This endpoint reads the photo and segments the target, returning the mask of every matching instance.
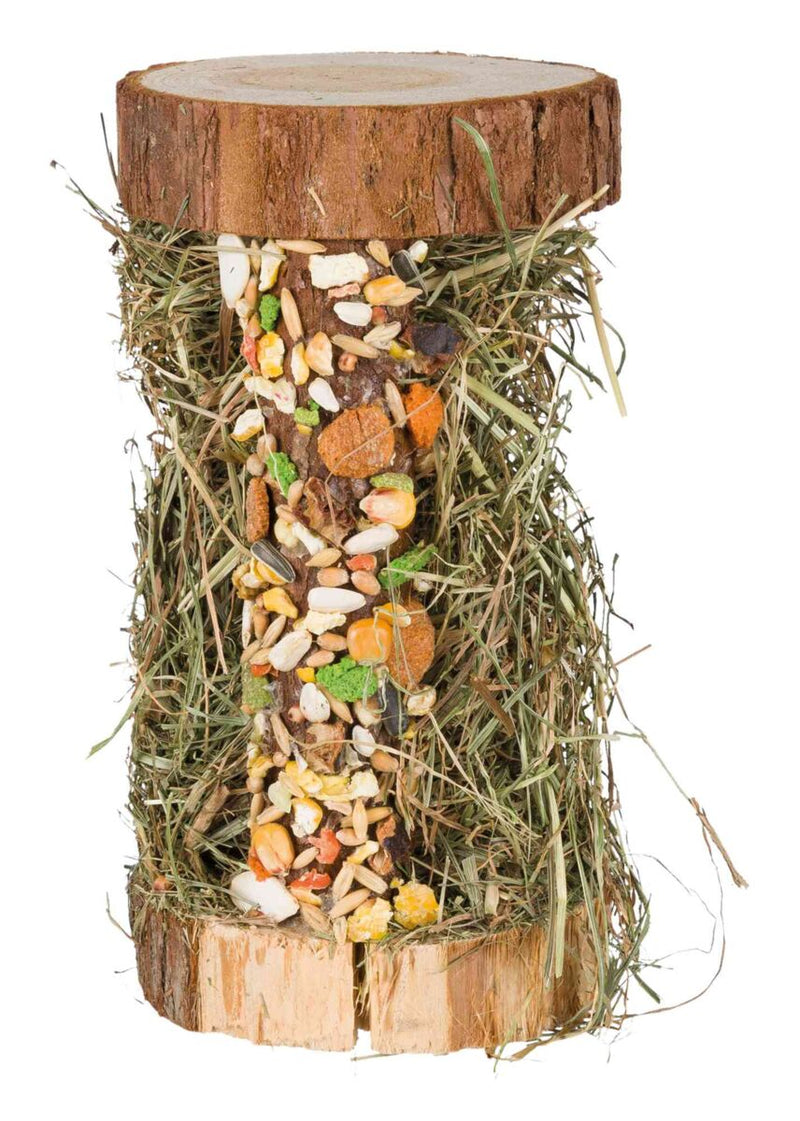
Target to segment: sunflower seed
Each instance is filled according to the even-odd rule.
[[[262,538],[251,545],[251,555],[267,567],[277,578],[276,582],[293,582],[295,578],[294,570],[291,565],[274,546],[266,540]]]

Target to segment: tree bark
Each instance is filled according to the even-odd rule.
[[[130,74],[118,84],[119,182],[122,203],[130,215],[196,229],[285,238],[399,238],[488,232],[499,228],[485,170],[472,139],[456,123],[457,116],[475,125],[490,146],[498,174],[506,219],[511,228],[541,224],[563,193],[574,204],[609,186],[597,208],[617,200],[620,192],[619,96],[615,80],[591,70],[557,64],[451,55],[322,55],[220,60],[159,66]]]

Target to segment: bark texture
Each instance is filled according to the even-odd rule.
[[[222,1032],[257,1043],[346,1052],[354,1046],[357,1025],[370,1029],[372,1049],[380,1053],[444,1053],[465,1048],[493,1049],[503,1044],[532,1039],[571,1020],[591,1004],[596,984],[596,970],[585,911],[579,907],[568,919],[564,973],[552,987],[545,984],[546,929],[535,925],[483,937],[414,944],[399,949],[368,947],[362,961],[351,943],[339,947],[330,941],[252,921],[186,920],[169,911],[153,908],[133,914],[139,978],[145,997],[163,1015],[190,1030]],[[367,1006],[363,1013],[356,1007],[359,970],[366,970]]]
[[[119,184],[122,203],[130,215],[203,230],[234,231],[242,235],[326,239],[419,237],[458,233],[484,233],[498,228],[484,169],[472,139],[454,122],[458,116],[475,125],[490,145],[499,174],[506,217],[511,228],[540,224],[563,193],[575,204],[607,184],[610,188],[597,208],[618,200],[620,189],[619,95],[615,80],[590,70],[563,69],[572,84],[505,96],[482,96],[479,83],[466,100],[408,104],[268,104],[199,96],[187,80],[185,96],[147,87],[148,77],[163,67],[128,74],[118,85]],[[385,91],[376,101],[392,101]],[[213,87],[225,91],[222,78]]]

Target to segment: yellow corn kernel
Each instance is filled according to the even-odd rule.
[[[280,378],[283,374],[283,361],[285,350],[282,338],[275,331],[265,333],[256,343],[256,354],[262,376],[273,379]]]
[[[404,347],[394,339],[389,344],[388,352],[390,357],[398,361],[410,361],[415,355],[414,351]]]
[[[438,905],[435,894],[429,886],[412,881],[399,887],[394,899],[395,915],[396,921],[408,931],[435,922],[438,916]]]
[[[315,667],[301,667],[296,669],[297,678],[304,683],[313,683],[315,680]]]
[[[292,780],[304,794],[316,794],[323,790],[322,778],[308,767],[301,771],[297,762],[291,759],[286,765],[284,772],[290,780]]]
[[[379,843],[373,840],[368,840],[356,848],[347,858],[347,863],[358,864],[363,864],[366,859],[379,851]]]
[[[297,424],[296,428],[298,433],[305,436],[312,436],[313,431],[312,427],[304,424]]]
[[[292,619],[296,619],[299,613],[297,608],[286,591],[281,587],[273,587],[263,593],[261,598],[263,608],[267,611],[282,615]]]
[[[363,289],[363,295],[370,305],[379,305],[390,299],[397,298],[405,292],[406,286],[404,282],[394,275],[387,275],[367,282]]]
[[[319,776],[322,783],[321,791],[320,792],[323,798],[335,798],[345,793],[348,785],[348,777],[344,775],[324,774]]]
[[[377,898],[361,904],[349,917],[347,921],[347,939],[352,942],[368,942],[379,941],[385,937],[388,929],[388,924],[392,917],[392,909],[388,902],[383,899]]]

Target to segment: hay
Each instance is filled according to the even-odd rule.
[[[391,935],[395,943],[493,931],[533,921],[547,923],[549,977],[561,975],[567,915],[585,903],[600,982],[595,1003],[569,1031],[619,1023],[630,979],[641,972],[641,943],[648,926],[648,901],[624,843],[610,757],[617,677],[608,637],[613,608],[586,511],[568,481],[560,437],[566,426],[574,383],[604,384],[579,356],[582,319],[596,326],[609,382],[621,411],[624,405],[596,295],[596,275],[589,257],[595,238],[578,217],[589,201],[536,229],[435,241],[421,276],[428,294],[417,318],[447,322],[461,333],[466,344],[440,379],[447,415],[430,474],[421,480],[415,535],[436,545],[428,604],[440,641],[429,678],[440,692],[435,712],[403,747],[404,765],[395,788],[397,807],[418,843],[402,872],[431,884],[439,894],[441,922],[424,930]],[[239,640],[241,606],[228,577],[244,557],[244,452],[228,435],[243,400],[241,357],[223,345],[215,245],[210,236],[93,210],[115,241],[124,345],[133,365],[129,373],[155,420],[150,455],[142,457],[143,489],[136,507],[136,574],[130,633],[135,675],[131,702],[130,805],[141,855],[134,890],[190,915],[234,913],[226,886],[247,855],[250,796],[245,789],[248,722],[240,710]]]

